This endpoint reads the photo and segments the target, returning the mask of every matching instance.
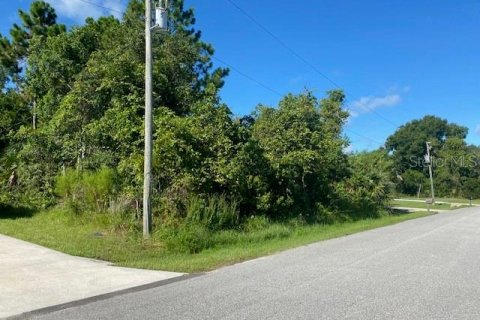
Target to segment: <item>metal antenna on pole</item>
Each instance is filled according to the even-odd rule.
[[[436,204],[435,203],[434,187],[433,180],[432,167],[432,163],[431,158],[430,151],[432,147],[430,142],[426,142],[427,154],[427,158],[426,160],[428,161],[429,173],[430,178],[431,192],[432,204]]]
[[[144,120],[145,132],[144,168],[144,179],[143,202],[143,234],[144,238],[149,238],[152,226],[151,199],[152,162],[152,137],[153,133],[152,128],[152,39],[151,35],[152,31],[152,0],[146,0],[145,27],[146,57],[145,64],[145,116]]]

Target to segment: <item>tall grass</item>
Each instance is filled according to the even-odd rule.
[[[186,223],[189,225],[199,225],[207,228],[211,230],[217,230],[226,229],[238,226],[239,222],[239,218],[238,203],[235,201],[230,201],[223,195],[213,195],[204,199],[197,196],[191,196],[187,202],[186,211]]]
[[[116,172],[112,169],[105,167],[95,172],[86,171],[68,170],[65,175],[57,176],[56,183],[55,192],[63,201],[72,212],[79,215],[83,212],[106,212],[109,207],[110,201],[116,193]]]
[[[292,223],[275,223],[256,217],[245,223],[242,229],[234,229],[219,231],[213,231],[197,225],[182,229],[168,228],[164,229],[158,228],[149,240],[143,240],[140,229],[126,230],[112,230],[108,221],[104,220],[107,215],[92,215],[90,219],[82,221],[61,209],[57,208],[48,211],[22,217],[1,219],[3,212],[0,212],[0,233],[32,242],[74,255],[110,261],[122,266],[185,272],[196,272],[208,270],[224,265],[269,254],[301,245],[362,231],[428,215],[426,212],[420,213],[390,216],[331,225],[296,225]]]

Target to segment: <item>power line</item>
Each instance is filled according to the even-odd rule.
[[[110,8],[112,7],[107,7],[89,0],[76,0],[88,4],[111,11],[123,14],[125,12],[116,9]]]
[[[217,61],[228,67],[249,80],[257,84],[267,90],[281,97],[285,96],[273,88],[272,88],[257,80],[251,76],[243,72],[237,68],[229,64],[221,59],[214,56],[212,58]],[[379,146],[383,146],[385,144],[383,143],[356,132],[344,126],[344,130],[365,140],[368,141],[372,142],[379,145]]]
[[[267,90],[281,97],[284,95],[274,89],[259,81],[245,73],[241,71],[237,68],[218,58],[214,56],[212,58],[238,73],[239,74]]]
[[[337,87],[341,87],[325,74],[323,73],[317,68],[301,56],[284,42],[280,38],[274,34],[259,22],[252,16],[247,12],[239,6],[232,0],[227,0],[238,10],[241,12],[255,24],[265,32],[269,35],[288,51],[315,71],[324,78]]]
[[[364,139],[365,140],[372,142],[379,145],[379,146],[383,146],[386,144],[381,142],[380,142],[361,134],[354,131],[348,128],[344,127],[344,130],[350,132],[350,133],[355,135],[359,137]]]
[[[309,67],[322,77],[328,81],[332,84],[337,88],[341,88],[341,86],[334,81],[329,77],[318,69],[318,68],[303,57],[293,49],[267,28],[251,15],[232,0],[226,0],[231,4],[239,11],[271,37],[278,43],[293,55],[300,60]],[[376,111],[372,108],[366,108],[370,111],[375,114],[380,118],[397,128],[399,125],[393,122]],[[359,99],[354,95],[346,90],[343,91],[350,96],[357,100]]]

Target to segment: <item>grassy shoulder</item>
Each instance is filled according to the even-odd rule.
[[[427,209],[428,205],[424,202],[419,202],[400,200],[393,200],[390,204],[391,206],[396,207],[401,207],[417,209]],[[434,205],[430,205],[430,209],[434,210],[438,209],[439,210],[449,210],[456,209],[467,206],[465,205],[456,205],[454,206],[449,203],[437,203]]]
[[[87,221],[75,219],[57,209],[38,213],[25,213],[23,217],[17,213],[0,212],[0,233],[44,246],[73,255],[109,261],[119,266],[183,272],[200,272],[250,259],[275,253],[286,249],[389,225],[412,219],[428,216],[426,212],[384,216],[379,218],[331,225],[304,225],[270,224],[268,226],[247,232],[243,231],[221,231],[210,234],[207,240],[211,242],[207,249],[201,250],[197,253],[175,252],[155,233],[150,240],[142,240],[140,232],[132,230],[114,231],[109,229],[104,218],[100,217]],[[185,238],[184,241],[197,241],[196,233],[192,232],[193,238]],[[200,233],[197,238],[205,239]]]
[[[437,197],[434,199],[438,202],[444,202],[452,204],[463,204],[467,205],[471,204],[469,199],[461,198],[447,198]],[[425,202],[425,198],[419,198],[414,196],[402,195],[397,195],[397,198],[400,199],[412,200]],[[480,199],[472,199],[472,204],[476,205],[480,205]]]

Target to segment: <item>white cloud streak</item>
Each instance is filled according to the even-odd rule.
[[[112,15],[120,19],[125,8],[125,6],[122,0],[89,0],[85,1],[75,0],[46,0],[56,9],[58,16],[68,18],[78,23],[84,22],[86,18],[91,17],[95,19],[107,15]],[[95,3],[97,5],[86,3],[88,2]]]
[[[480,124],[478,125],[477,126],[475,130],[475,133],[478,135],[480,135]]]
[[[351,116],[355,117],[363,113],[368,113],[379,108],[393,106],[398,105],[401,101],[401,96],[398,94],[391,94],[384,96],[368,96],[362,97],[351,104]]]

